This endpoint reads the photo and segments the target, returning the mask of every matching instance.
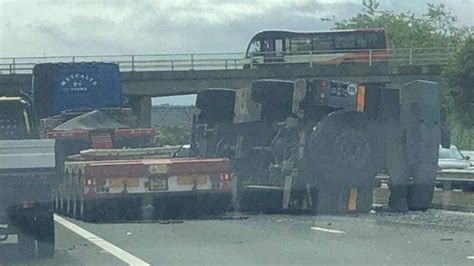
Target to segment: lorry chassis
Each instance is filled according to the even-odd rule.
[[[195,119],[191,150],[194,155],[204,157],[229,157],[233,161],[234,185],[234,207],[248,209],[262,209],[268,211],[309,211],[313,213],[331,213],[366,212],[372,208],[372,192],[377,172],[386,171],[391,176],[390,185],[391,194],[389,205],[394,211],[421,210],[429,208],[435,181],[440,133],[443,126],[441,118],[441,98],[437,83],[422,81],[414,81],[398,87],[382,84],[354,84],[316,79],[294,81],[272,80],[257,81],[249,88],[232,91],[226,89],[205,91],[199,94],[196,104],[199,111]]]

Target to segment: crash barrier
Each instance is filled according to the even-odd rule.
[[[199,53],[155,54],[103,55],[59,56],[25,57],[6,57],[0,58],[0,74],[12,74],[31,73],[34,65],[41,63],[62,63],[85,62],[110,62],[118,64],[121,71],[170,71],[203,70],[220,70],[241,69],[245,66],[249,67],[258,66],[258,59],[255,64],[253,59],[245,58],[245,54],[241,52],[225,52],[223,53]],[[294,56],[298,57],[297,63],[306,64],[310,67],[317,64],[335,63],[339,64],[352,63],[362,63],[370,65],[379,62],[387,62],[393,65],[442,65],[448,63],[454,52],[455,48],[437,47],[430,48],[400,48],[384,50],[373,49],[363,50],[328,51],[308,51],[296,53],[259,53],[259,57],[264,58],[264,64],[288,64],[284,56]],[[331,58],[329,62],[324,59]]]

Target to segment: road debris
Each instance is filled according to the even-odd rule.
[[[453,241],[453,238],[441,238],[441,241]]]

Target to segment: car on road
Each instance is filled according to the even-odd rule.
[[[465,156],[455,145],[451,145],[449,149],[440,147],[439,150],[438,168],[441,169],[465,169],[473,166],[470,160],[470,156]]]
[[[472,161],[470,156],[464,155],[455,145],[451,145],[449,149],[445,149],[440,146],[439,153],[438,168],[438,179],[439,183],[438,186],[443,188],[449,190],[453,188],[459,188],[465,191],[473,191],[474,187],[474,165]]]
[[[461,152],[465,157],[469,157],[469,160],[471,164],[471,167],[474,167],[474,150],[461,150]]]

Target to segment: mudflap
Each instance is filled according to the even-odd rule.
[[[365,184],[364,185],[348,186],[342,186],[320,187],[317,193],[317,197],[315,209],[317,214],[338,214],[361,213],[368,212],[371,210],[373,202],[373,185]]]
[[[273,188],[249,187],[243,187],[240,193],[240,207],[238,211],[243,211],[255,213],[282,213],[283,190],[277,188]]]
[[[38,257],[43,259],[46,258],[51,258],[54,256],[55,248],[55,234],[54,219],[53,212],[49,211],[42,214],[41,216],[37,217],[37,222],[38,226],[37,233],[37,241]]]
[[[413,179],[412,183],[408,186],[407,199],[409,210],[427,210],[431,205],[436,178],[438,157],[440,141],[441,124],[441,96],[438,84],[433,82],[418,80],[405,84],[400,93],[400,122],[405,143],[405,155],[408,173]]]
[[[47,205],[46,205],[35,208],[25,208],[25,209],[13,207],[8,211],[11,218],[12,223],[17,230],[18,236],[18,248],[20,256],[26,259],[31,259],[35,257],[36,247],[37,245],[38,257],[42,259],[47,258],[51,258],[54,256],[55,248],[55,231],[53,213]]]

